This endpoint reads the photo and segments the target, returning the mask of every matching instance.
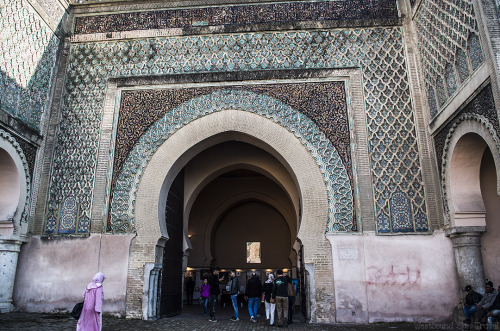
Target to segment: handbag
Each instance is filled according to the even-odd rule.
[[[83,308],[84,302],[80,302],[76,304],[75,305],[71,312],[71,314],[74,318],[78,320],[79,319]]]

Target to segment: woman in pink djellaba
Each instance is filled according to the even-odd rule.
[[[103,292],[103,288],[102,284],[105,278],[105,274],[98,272],[93,278],[92,282],[88,284],[83,294],[84,300],[84,305],[79,319],[77,325],[77,331],[98,331],[102,330],[102,314]]]

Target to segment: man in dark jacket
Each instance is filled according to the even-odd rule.
[[[245,297],[248,301],[248,308],[250,315],[250,322],[256,322],[257,318],[258,309],[260,306],[261,300],[262,286],[261,282],[259,278],[256,274],[256,272],[252,272],[252,275],[247,284],[245,293]]]
[[[208,280],[208,282],[210,286],[210,317],[209,321],[213,322],[217,322],[215,315],[215,309],[217,302],[218,295],[220,294],[220,289],[219,282],[223,280],[223,278],[219,278],[219,276],[220,268],[216,267],[217,268],[214,268]]]
[[[464,323],[469,324],[471,323],[471,316],[475,314],[476,312],[476,305],[481,301],[482,297],[482,295],[478,293],[473,290],[471,285],[467,285],[464,290],[468,293],[467,294],[465,298],[465,304],[463,308],[464,313],[465,317]]]
[[[228,285],[234,310],[234,315],[231,319],[231,321],[238,321],[239,319],[239,314],[237,300],[238,295],[239,291],[239,280],[236,276],[236,272],[235,270],[231,270],[230,275],[231,279]]]
[[[288,276],[284,276],[282,270],[277,270],[277,277],[275,281],[274,286],[272,297],[272,300],[276,302],[276,310],[278,322],[279,327],[283,326],[287,326],[288,320],[288,283],[291,281]]]
[[[189,277],[186,281],[186,287],[187,301],[187,305],[189,305],[193,304],[193,296],[195,285],[195,281],[191,278],[193,277]]]

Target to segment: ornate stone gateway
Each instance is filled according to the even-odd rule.
[[[467,281],[480,288],[484,276],[499,282],[500,268],[488,253],[498,246],[498,194],[500,167],[498,101],[500,97],[498,67],[500,47],[489,41],[498,39],[498,12],[492,1],[446,0],[329,0],[307,1],[212,1],[18,0],[0,6],[0,88],[0,249],[11,267],[1,281],[9,285],[0,295],[0,310],[11,310],[13,301],[23,310],[63,311],[73,304],[94,272],[103,271],[108,279],[105,311],[123,316],[151,319],[176,314],[182,309],[182,275],[194,260],[198,269],[207,268],[218,259],[230,261],[211,240],[226,235],[216,230],[232,206],[242,202],[261,212],[242,218],[245,224],[258,224],[254,219],[266,214],[287,249],[278,258],[291,265],[301,285],[303,314],[313,322],[441,321],[450,318]],[[462,262],[464,257],[485,263],[471,270]],[[63,283],[58,281],[62,271],[70,273]],[[261,240],[240,237],[244,244]],[[261,261],[268,257],[263,243]],[[439,307],[427,304],[439,300]]]

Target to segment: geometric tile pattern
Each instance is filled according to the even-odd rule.
[[[346,169],[336,149],[327,138],[308,117],[273,98],[263,95],[237,89],[222,89],[207,95],[203,95],[192,99],[174,109],[150,127],[134,147],[126,160],[118,177],[111,205],[111,224],[113,232],[134,232],[134,206],[129,201],[135,201],[139,182],[145,167],[157,149],[168,137],[187,124],[201,117],[226,109],[244,110],[263,116],[286,128],[296,136],[309,151],[322,172],[327,191],[329,204],[329,216],[327,232],[344,231],[349,231],[353,224],[352,211],[354,206],[353,201],[352,191]]]
[[[0,8],[0,29],[2,33],[0,40],[0,105],[1,109],[21,120],[29,126],[39,131],[50,88],[52,74],[54,70],[56,61],[56,54],[59,44],[59,40],[52,31],[26,1],[2,1]]]
[[[445,145],[447,137],[450,136],[450,131],[452,128],[457,126],[456,119],[465,116],[478,115],[479,117],[487,119],[487,122],[491,124],[495,133],[495,135],[500,137],[500,125],[495,106],[491,84],[488,84],[470,101],[465,106],[461,111],[454,116],[455,119],[442,128],[434,137],[435,150],[437,157],[439,170],[442,174],[442,168],[441,170],[442,163],[445,159],[443,155],[448,150],[445,150]]]
[[[396,0],[320,0],[316,1],[301,1],[244,5],[224,5],[193,8],[188,8],[99,15],[75,17],[75,34],[87,34],[124,31],[176,28],[180,29],[201,26],[225,26],[237,24],[241,26],[247,24],[252,25],[273,22],[316,21],[346,20],[365,19],[379,19],[398,18],[398,10]]]
[[[392,221],[390,207],[391,196],[397,192],[407,196],[412,205],[412,219],[408,222],[415,222],[415,216],[419,214],[420,228],[415,227],[415,231],[427,231],[427,214],[408,78],[408,73],[402,29],[398,27],[380,28],[337,29],[306,31],[300,30],[271,32],[159,37],[142,39],[77,43],[71,45],[68,60],[64,99],[61,111],[61,118],[56,136],[57,141],[51,170],[46,219],[57,213],[65,198],[71,196],[77,199],[79,217],[90,215],[97,154],[106,83],[109,77],[128,77],[142,75],[162,75],[213,72],[283,70],[290,69],[361,68],[363,76],[366,118],[368,129],[369,154],[372,172],[375,210],[377,222],[387,217]],[[407,231],[396,227],[380,233],[398,230]]]
[[[260,84],[248,84],[232,86],[224,88],[238,89],[265,95],[276,99],[305,115],[315,123],[317,127],[330,141],[336,149],[349,177],[350,186],[353,187],[352,165],[350,152],[351,146],[349,124],[346,99],[346,89],[344,81],[323,81],[323,82]],[[125,159],[143,134],[148,130],[150,126],[175,108],[195,97],[211,93],[222,88],[218,86],[206,86],[202,87],[165,88],[152,90],[144,89],[121,92],[119,116],[117,123],[112,177],[111,182],[111,199],[112,201],[117,177],[121,170]],[[352,231],[357,231],[357,224],[353,221]],[[107,230],[111,232],[111,223],[108,222]],[[201,80],[195,77],[195,81]]]
[[[415,23],[418,37],[418,47],[424,75],[425,89],[427,93],[428,103],[431,117],[435,117],[448,99],[452,97],[460,85],[485,61],[478,36],[478,31],[473,2],[466,0],[422,0],[416,15]]]
[[[71,196],[65,198],[62,205],[60,213],[60,219],[58,233],[75,233],[78,206],[75,198]]]

